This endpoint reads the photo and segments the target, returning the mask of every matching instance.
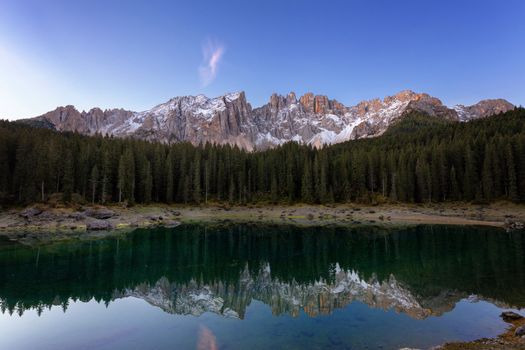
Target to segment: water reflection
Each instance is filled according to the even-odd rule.
[[[404,313],[415,319],[422,319],[451,310],[459,300],[468,297],[486,299],[499,306],[525,307],[525,279],[524,268],[525,236],[521,233],[507,233],[487,228],[441,227],[424,226],[392,230],[365,228],[347,229],[339,228],[307,229],[290,226],[214,226],[186,225],[171,229],[138,230],[125,238],[58,244],[37,248],[0,244],[0,295],[2,311],[22,314],[26,309],[34,308],[40,313],[53,305],[61,305],[66,311],[70,300],[88,301],[93,298],[108,304],[117,299],[131,296],[143,299],[169,313],[197,316],[209,312],[232,318],[244,318],[248,305],[256,299],[270,306],[274,315],[286,314],[296,316],[302,311],[311,316],[328,314],[357,300],[373,308],[390,309]],[[200,338],[207,348],[213,348],[213,333],[202,328]]]
[[[212,331],[208,328],[204,326],[201,326],[201,327],[198,340],[196,349],[199,350],[214,350],[218,349],[217,344],[216,338]]]
[[[416,319],[422,319],[432,314],[432,309],[423,307],[412,293],[398,282],[393,275],[380,282],[375,276],[366,281],[361,279],[356,271],[343,271],[337,264],[333,279],[329,280],[320,279],[314,282],[299,283],[295,281],[285,282],[272,278],[269,263],[253,276],[247,265],[243,270],[236,284],[225,284],[221,281],[208,284],[201,284],[194,280],[184,284],[172,283],[164,277],[154,284],[141,284],[134,288],[115,295],[116,298],[132,296],[143,299],[152,305],[157,306],[169,313],[198,316],[206,312],[211,312],[233,318],[244,318],[247,307],[252,300],[259,300],[270,306],[274,315],[288,314],[297,318],[301,310],[311,317],[332,313],[335,309],[344,307],[354,301],[360,301],[371,307],[385,309],[393,309],[407,314]]]

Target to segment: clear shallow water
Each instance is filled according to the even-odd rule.
[[[506,326],[498,317],[502,309],[525,307],[525,235],[484,228],[429,226],[397,230],[311,228],[307,229],[283,226],[201,226],[195,225],[166,229],[138,230],[123,239],[113,238],[87,242],[72,242],[33,248],[0,241],[0,349],[261,349],[270,348],[305,349],[396,349],[402,347],[428,347],[452,340],[469,340],[499,334]]]

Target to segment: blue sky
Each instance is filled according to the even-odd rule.
[[[327,95],[349,105],[361,100],[390,95],[404,89],[427,92],[440,98],[447,104],[470,104],[484,98],[503,97],[516,104],[525,104],[525,0],[493,0],[325,1],[118,1],[0,0],[0,117],[10,119],[39,115],[60,105],[73,104],[80,109],[121,107],[134,110],[145,110],[174,96],[203,93],[211,97],[231,91],[245,90],[251,105],[258,106],[266,102],[272,92],[285,93],[295,91],[298,95],[308,91]]]

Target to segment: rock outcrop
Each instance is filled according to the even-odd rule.
[[[514,105],[503,99],[490,99],[486,100],[483,100],[471,106],[458,105],[454,107],[460,121],[467,121],[471,119],[481,118],[496,114],[503,113],[514,108]]]
[[[253,109],[246,99],[244,92],[231,93],[214,98],[209,98],[203,95],[176,97],[147,111],[135,112],[119,109],[103,110],[94,108],[87,112],[80,112],[72,106],[60,107],[41,116],[24,121],[34,126],[43,125],[62,131],[75,131],[87,135],[99,134],[120,137],[133,137],[153,141],[168,143],[189,141],[194,144],[211,143],[236,145],[241,148],[249,150],[270,148],[290,141],[294,141],[319,147],[348,140],[381,135],[390,125],[412,111],[453,121],[466,121],[504,112],[514,108],[512,104],[502,99],[484,100],[472,106],[456,106],[450,109],[438,99],[427,94],[406,90],[392,96],[361,102],[354,106],[346,107],[341,103],[326,96],[306,93],[298,99],[293,91],[285,96],[272,94],[268,103],[258,108]]]
[[[60,107],[36,118],[54,125],[56,130],[63,131],[73,131],[85,134],[91,135],[96,133],[111,134],[114,129],[116,129],[131,118],[133,117],[133,112],[120,109],[114,109],[102,111],[100,108],[94,108],[87,112],[80,112],[73,106],[69,105],[64,107]]]

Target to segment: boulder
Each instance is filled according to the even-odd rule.
[[[180,223],[176,221],[172,220],[164,220],[162,224],[162,226],[168,228],[172,228],[177,226],[181,224]]]
[[[518,221],[514,221],[509,218],[506,218],[504,222],[504,228],[508,231],[517,230],[521,230],[525,227],[524,223]]]
[[[515,331],[515,336],[516,336],[520,337],[525,336],[525,326],[522,326],[518,327]]]
[[[46,211],[38,215],[38,220],[43,221],[51,222],[52,221],[58,221],[57,216],[51,212],[47,211]]]
[[[40,209],[35,207],[31,207],[25,209],[19,213],[20,216],[26,219],[29,219],[39,215],[44,211]]]
[[[521,319],[523,318],[523,316],[512,311],[505,311],[501,313],[500,317],[502,317],[504,321],[509,322]]]
[[[109,230],[114,228],[112,223],[108,221],[102,220],[91,220],[86,223],[86,226],[87,230],[93,231],[100,230]]]
[[[118,214],[111,210],[106,208],[99,208],[93,209],[89,208],[91,209],[87,209],[84,213],[86,216],[101,220],[109,219],[110,218],[118,215]]]
[[[83,213],[79,212],[75,212],[68,215],[68,218],[73,219],[77,221],[84,220],[86,217],[87,216]]]

